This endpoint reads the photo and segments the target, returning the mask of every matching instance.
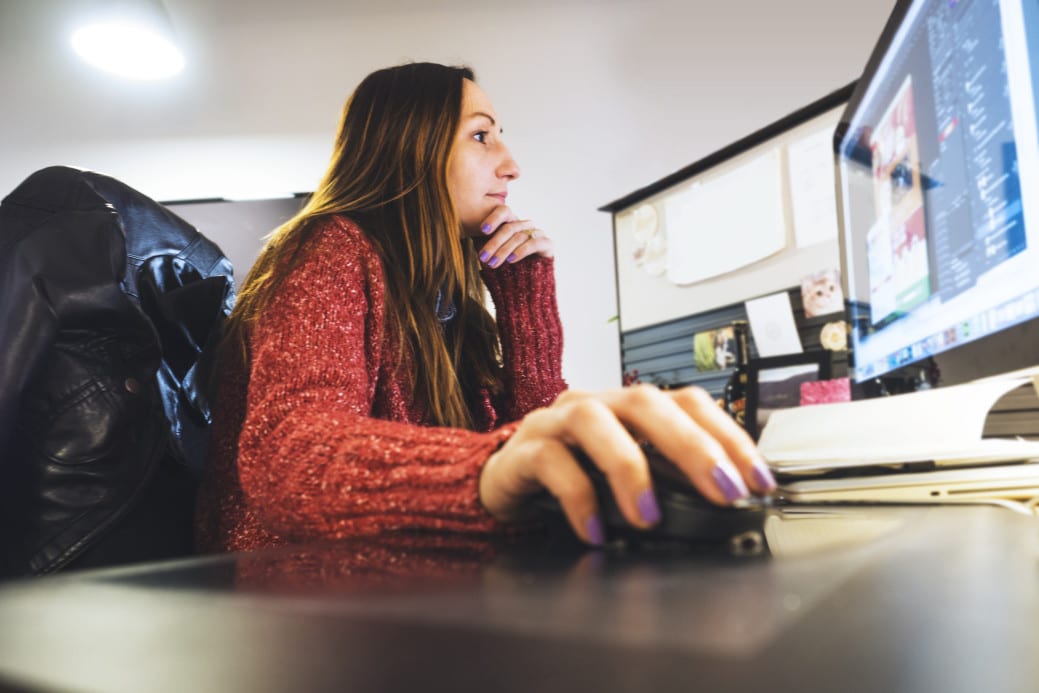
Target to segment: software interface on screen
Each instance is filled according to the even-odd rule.
[[[859,101],[853,98],[836,141],[843,251],[852,315],[855,380],[861,381],[1039,316],[1039,141],[1037,137],[1036,64],[1039,53],[1039,8],[1033,0],[924,0],[900,5],[906,12],[879,62],[863,77]]]

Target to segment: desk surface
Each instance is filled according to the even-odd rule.
[[[0,680],[19,685],[109,691],[530,690],[594,691],[1036,691],[1039,677],[1039,520],[989,506],[777,511],[765,521],[766,551],[744,557],[672,547],[585,552],[546,544],[498,547],[448,538],[308,547],[72,574],[0,585]]]

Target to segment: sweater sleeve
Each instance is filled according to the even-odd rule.
[[[549,405],[567,386],[562,377],[563,334],[557,306],[553,259],[534,256],[513,264],[507,264],[497,269],[484,268],[481,274],[494,303],[502,351],[506,396],[500,413],[506,421],[517,421],[534,409]]]
[[[372,417],[384,337],[382,275],[378,257],[357,229],[344,222],[328,222],[339,227],[321,231],[302,264],[287,278],[276,299],[254,328],[251,340],[251,368],[245,419],[239,441],[238,472],[247,507],[269,531],[291,541],[365,535],[400,529],[467,531],[489,531],[495,524],[478,501],[478,477],[484,461],[513,431],[508,427],[489,433],[413,424]]]

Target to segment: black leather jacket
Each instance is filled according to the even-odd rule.
[[[38,575],[69,567],[102,565],[184,554],[190,550],[194,484],[205,458],[209,408],[200,384],[201,359],[235,300],[231,264],[218,247],[164,207],[111,177],[64,167],[51,167],[34,173],[0,203],[0,575]]]

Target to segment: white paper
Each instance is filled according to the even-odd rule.
[[[788,146],[789,174],[796,245],[800,248],[827,241],[836,240],[838,235],[835,187],[834,155],[832,146],[833,128],[828,128],[792,143]]]
[[[759,440],[759,449],[771,466],[790,472],[815,471],[843,466],[886,465],[917,461],[933,461],[938,464],[976,464],[1039,457],[1039,441],[981,438],[987,414],[1001,396],[1030,380],[1026,377],[988,380],[895,396],[849,402],[822,404],[779,410],[773,413]]]
[[[778,149],[760,156],[737,168],[707,182],[694,184],[667,197],[664,203],[667,255],[667,278],[676,285],[687,285],[736,270],[761,260],[786,248],[786,230],[782,191],[781,162]]]
[[[803,348],[798,334],[788,292],[783,292],[745,302],[748,321],[759,357],[765,357],[802,352]]]

